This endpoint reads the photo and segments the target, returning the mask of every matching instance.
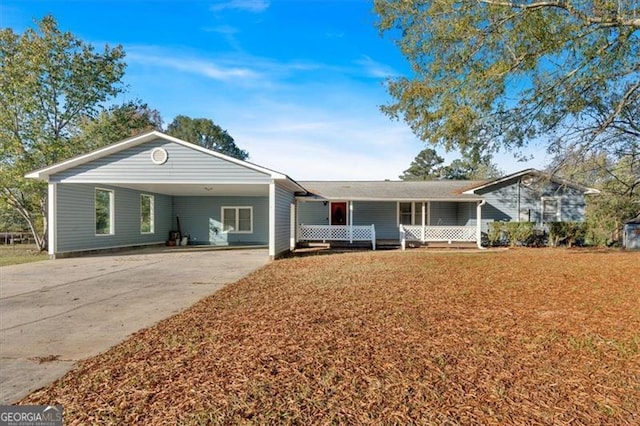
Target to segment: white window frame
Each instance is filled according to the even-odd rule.
[[[561,197],[541,197],[541,223],[557,222],[562,222],[561,213]],[[546,202],[551,200],[556,201],[557,203],[557,207],[556,216],[555,220],[551,221],[545,220],[545,208]]]
[[[140,233],[144,235],[155,234],[155,196],[150,194],[146,194],[142,193],[144,194],[140,194]],[[150,201],[150,231],[143,231],[142,227],[143,223],[142,210],[143,205],[142,202],[143,198],[148,198]]]
[[[408,203],[411,204],[411,223],[406,225],[422,225],[422,204],[425,203],[425,209],[427,209],[427,205],[426,202],[420,201],[398,201],[397,204],[397,223],[398,227],[401,224],[400,220],[401,214],[400,205]],[[425,213],[425,226],[428,222],[428,209]]]
[[[249,234],[253,233],[253,206],[221,206],[221,218],[222,232],[232,234]],[[239,220],[240,222],[239,213],[240,210],[249,210],[250,214],[250,230],[239,230]],[[225,210],[235,210],[235,226],[233,230],[225,230]]]
[[[115,234],[115,191],[111,189],[96,187],[94,189],[94,233],[96,237],[111,236]],[[97,233],[97,191],[103,191],[109,193],[109,233]]]

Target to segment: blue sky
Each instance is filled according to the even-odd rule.
[[[295,179],[330,179],[361,180],[396,179],[425,145],[415,137],[405,123],[392,121],[379,111],[379,106],[391,101],[384,87],[385,78],[409,74],[408,65],[390,38],[380,36],[376,28],[372,0],[226,0],[219,1],[121,0],[0,0],[0,25],[21,32],[46,14],[53,14],[61,28],[98,47],[121,44],[126,52],[127,71],[124,80],[129,90],[115,101],[140,99],[159,111],[167,124],[177,115],[211,119],[231,134],[240,147],[249,151],[250,161],[286,173]],[[495,157],[499,167],[509,173],[528,167],[542,167],[546,160],[543,149],[535,146],[529,151],[536,159],[527,163],[516,162],[509,153]],[[441,153],[448,162],[459,156],[455,153]]]

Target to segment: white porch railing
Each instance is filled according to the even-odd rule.
[[[373,250],[376,250],[376,243],[375,228],[373,224],[369,226],[329,225],[306,225],[302,224],[298,226],[297,241],[347,241],[351,242],[356,241],[371,241]]]
[[[405,249],[406,241],[437,242],[476,242],[477,236],[477,230],[476,226],[430,226],[408,225],[400,225],[400,240],[402,249]]]

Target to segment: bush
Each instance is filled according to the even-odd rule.
[[[494,246],[508,245],[513,246],[519,245],[524,246],[529,246],[534,245],[536,238],[536,233],[534,227],[534,223],[530,222],[491,222],[489,228],[488,238],[491,245]]]
[[[582,245],[584,241],[586,233],[586,227],[584,223],[578,222],[553,222],[548,223],[549,231],[549,244],[555,247],[562,243],[566,244],[569,248],[576,244]]]

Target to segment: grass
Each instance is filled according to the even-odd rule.
[[[39,252],[34,244],[17,244],[13,245],[0,245],[0,267],[3,266],[13,265],[39,261],[48,259],[47,253]]]
[[[518,249],[495,253],[372,252],[287,259],[273,263],[194,305],[188,310],[140,332],[100,356],[85,361],[54,384],[25,398],[19,403],[64,405],[66,424],[170,424],[322,424],[341,423],[374,424],[639,424],[640,408],[640,283],[637,253],[551,249]]]

